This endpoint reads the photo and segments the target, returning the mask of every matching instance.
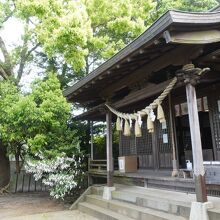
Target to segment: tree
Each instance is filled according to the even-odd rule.
[[[26,161],[26,167],[27,171],[33,173],[37,180],[43,177],[43,182],[51,187],[51,195],[57,198],[62,198],[74,188],[78,187],[84,181],[83,176],[84,163],[81,149],[79,147],[79,141],[75,130],[71,129],[69,124],[70,114],[70,105],[63,96],[59,81],[55,73],[49,73],[45,79],[35,81],[32,85],[32,93],[23,95],[14,81],[4,81],[0,82],[0,115],[0,127],[1,139],[9,154],[15,155],[17,172],[19,172],[24,161]],[[22,163],[19,162],[22,158]]]
[[[16,87],[11,82],[7,81],[4,81],[0,83],[0,129],[1,127],[2,129],[2,125],[5,121],[5,117],[7,113],[7,110],[11,108],[13,104],[17,101],[19,97],[17,93],[18,92]],[[10,172],[9,159],[7,155],[7,149],[2,139],[3,133],[1,128],[0,132],[0,179],[0,188],[1,188],[5,186],[9,183],[10,179]]]
[[[3,142],[8,148],[8,152],[16,156],[17,166],[17,170],[19,173],[20,168],[19,161],[19,157],[24,160],[24,156],[28,154],[29,156],[36,158],[38,154],[42,154],[47,159],[53,158],[64,153],[69,156],[74,152],[74,149],[78,147],[78,139],[75,135],[74,130],[70,130],[68,123],[70,116],[70,106],[62,95],[62,91],[60,88],[60,84],[55,74],[50,73],[46,79],[34,82],[32,88],[32,93],[27,95],[21,94],[16,85],[9,81],[3,81],[0,83],[1,87],[0,89],[1,93],[0,107],[5,106],[1,108],[0,125],[1,138]]]
[[[216,0],[175,0],[177,1],[169,0],[156,0],[156,5],[154,13],[153,19],[157,19],[159,17],[168,10],[171,9],[176,9],[184,11],[195,12],[206,12],[212,8],[213,8],[218,5],[218,1]]]
[[[59,0],[53,0],[49,1],[45,0],[39,1],[35,0],[29,1],[17,0],[16,3],[19,18],[32,20],[33,26],[33,31],[35,32],[37,40],[41,43],[44,53],[48,56],[49,60],[57,58],[60,62],[65,62],[69,64],[75,71],[79,71],[83,67],[85,66],[85,57],[88,53],[88,49],[86,47],[87,42],[90,37],[92,33],[89,19],[86,10],[85,5],[81,1]]]
[[[24,27],[24,32],[19,43],[11,50],[7,47],[5,39],[0,36],[0,49],[1,53],[0,64],[0,74],[3,79],[8,80],[15,79],[11,86],[17,87],[22,76],[26,74],[30,73],[35,56],[42,51],[41,44],[49,58],[54,54],[58,56],[61,61],[64,57],[75,69],[82,67],[84,61],[83,57],[87,50],[83,47],[87,37],[86,31],[89,36],[89,22],[83,6],[76,1],[66,1],[67,5],[63,5],[63,1],[51,1],[50,5],[48,1],[35,1],[36,6],[29,1],[9,0],[9,1],[0,1],[0,24],[1,24],[0,28],[4,28],[5,23],[12,17],[15,17],[23,23]],[[9,171],[7,151],[8,147],[14,150],[15,155],[22,155],[23,149],[27,140],[23,141],[23,135],[25,135],[23,127],[29,131],[30,129],[26,125],[33,127],[35,120],[34,116],[39,115],[40,111],[33,102],[33,97],[25,97],[21,96],[18,103],[12,108],[7,108],[9,113],[15,118],[10,118],[15,121],[10,123],[11,127],[7,126],[3,128],[10,133],[3,135],[4,140],[1,145],[0,175],[4,180],[0,186],[1,187],[5,185],[9,178]],[[43,135],[28,139],[30,145],[45,138],[45,133]],[[24,116],[33,110],[36,110],[30,118]],[[13,137],[13,133],[10,129],[16,129],[17,137]],[[21,111],[24,106],[26,113],[24,115]],[[46,112],[44,116],[46,120],[47,118]],[[6,101],[4,104],[10,106]],[[50,133],[46,136],[50,138]],[[48,103],[44,102],[45,107]],[[16,118],[16,112],[19,119]],[[23,122],[27,122],[25,126]],[[34,15],[31,15],[32,11]],[[43,107],[41,109],[43,112]],[[50,132],[46,130],[45,132]]]
[[[151,23],[150,19],[149,10],[153,9],[153,5],[152,1],[136,0],[138,1],[126,0],[116,0],[112,1],[102,0],[93,0],[89,1],[85,0],[76,1],[64,0],[66,1],[58,0],[45,1],[29,0],[24,1],[20,0],[15,0],[18,17],[24,20],[30,20],[33,25],[33,31],[37,40],[41,45],[43,50],[36,52],[34,58],[41,68],[52,69],[59,73],[60,79],[64,87],[73,79],[77,80],[89,73],[93,69],[102,62],[107,59],[136,37]]]
[[[22,36],[21,37],[21,41],[17,44],[13,46],[15,47],[11,50],[9,50],[8,46],[2,36],[0,36],[0,50],[2,57],[1,55],[0,62],[0,74],[3,79],[7,79],[11,77],[15,77],[18,84],[23,74],[29,71],[27,68],[28,63],[30,62],[32,53],[34,52],[39,45],[39,43],[37,43],[33,33],[32,30],[30,22],[28,19],[20,21],[23,23],[24,27],[24,32]],[[7,1],[1,1],[0,4],[1,13],[0,14],[0,29],[3,29],[5,24],[8,21],[13,17],[15,17],[16,13],[16,7],[15,2],[17,1],[9,0]]]
[[[136,1],[130,0],[115,0],[111,1],[103,0],[84,0],[89,17],[91,21],[92,35],[87,44],[87,47],[89,51],[89,54],[86,58],[86,62],[85,75],[95,68],[101,63],[112,56],[142,33],[152,22],[151,13],[154,7],[153,1],[137,0]]]

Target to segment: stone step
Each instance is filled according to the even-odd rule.
[[[164,190],[150,188],[146,188],[134,186],[124,186],[118,185],[118,187],[116,187],[117,191],[123,192],[126,193],[131,194],[137,197],[150,198],[161,201],[162,200],[170,203],[182,205],[190,207],[192,201],[196,201],[196,198],[194,194],[189,194],[180,192]]]
[[[97,206],[106,209],[113,211],[133,219],[142,220],[146,219],[151,220],[185,220],[186,218],[172,214],[148,208],[138,206],[133,204],[120,201],[116,200],[108,200],[110,201],[104,200],[101,196],[95,195],[87,195],[86,198],[86,202]]]
[[[103,185],[93,185],[91,188],[91,193],[97,195],[103,195],[103,191],[104,187]]]
[[[143,207],[149,208],[165,212],[182,216],[186,218],[189,218],[191,206],[191,202],[196,200],[195,194],[181,193],[183,192],[165,190],[161,189],[148,188],[118,184],[115,184],[116,190],[112,193],[113,199],[125,202],[132,203],[138,206]],[[210,220],[220,219],[220,199],[216,197],[208,197],[208,201],[213,202],[214,208],[208,210],[208,213]],[[103,193],[103,186],[99,185],[93,186],[92,194],[99,195],[101,196]]]
[[[190,212],[190,203],[184,203],[173,200],[167,198],[159,197],[161,195],[154,195],[156,196],[150,195],[146,195],[129,191],[117,191],[119,190],[112,192],[112,195],[113,199],[126,202],[132,203],[136,205],[141,207],[150,208],[155,210],[162,211],[168,213],[182,216],[186,218],[189,218]]]
[[[89,215],[97,218],[101,220],[135,220],[132,218],[130,218],[126,216],[120,214],[105,208],[103,208],[99,206],[86,202],[83,202],[78,204],[78,210]]]
[[[191,202],[192,198],[190,196],[195,196],[184,193],[167,191],[168,190],[163,190],[146,188],[133,186],[128,186],[124,185],[116,184],[116,191],[112,192],[113,199],[126,202],[132,203],[136,205],[157,210],[173,214],[179,215],[184,217],[189,218],[190,212]],[[102,195],[103,193],[103,187],[101,186],[95,186],[94,188],[93,186],[92,194],[98,195]],[[190,197],[190,200],[187,198]]]

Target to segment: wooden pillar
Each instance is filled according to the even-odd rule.
[[[197,202],[207,202],[207,197],[205,181],[205,173],[203,163],[203,158],[202,149],[201,138],[199,121],[197,105],[197,101],[195,87],[191,83],[187,83],[186,86],[187,101],[189,118],[192,147],[193,157],[193,163],[195,183],[196,193]]]
[[[94,158],[94,143],[92,142],[94,142],[93,138],[94,140],[93,133],[93,121],[91,121],[90,126],[90,134],[91,148],[91,157],[90,155],[91,159],[92,161]]]
[[[154,123],[154,132],[150,135],[152,135],[152,146],[153,162],[154,170],[159,170],[160,166],[159,159],[159,154],[160,154],[158,146],[157,137],[157,128],[155,124],[157,123]]]
[[[113,187],[113,161],[112,144],[112,113],[108,110],[106,114],[107,133],[106,144],[107,150],[106,148],[107,160],[107,186],[109,187]]]
[[[178,166],[177,153],[175,137],[174,132],[174,120],[173,120],[174,118],[172,108],[171,94],[168,95],[169,110],[170,126],[171,141],[172,145],[172,164],[173,168],[172,175],[173,177],[178,176]]]
[[[197,101],[196,94],[195,85],[200,82],[200,78],[203,77],[201,76],[210,70],[209,68],[197,68],[192,64],[185,64],[182,69],[177,71],[176,74],[179,83],[183,82],[186,86],[187,103],[188,109],[189,121],[192,146],[193,162],[194,176],[195,182],[196,194],[197,202],[207,202],[207,196],[205,180],[205,172],[203,163],[203,159],[201,139],[199,119],[198,114]]]

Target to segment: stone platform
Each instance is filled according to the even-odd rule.
[[[112,220],[119,219],[121,220],[126,219],[128,220],[133,219],[140,220],[144,219],[153,220],[184,220],[189,219],[191,206],[191,203],[196,200],[195,195],[187,193],[177,192],[165,190],[148,188],[118,184],[115,184],[116,190],[112,192],[112,200],[107,200],[103,199],[103,186],[94,186],[90,187],[85,194],[72,207],[72,209],[77,209],[90,215],[103,220],[108,219]],[[220,220],[220,198],[214,197],[209,197],[209,201],[212,201],[214,205],[214,208],[210,209],[208,213],[210,220]]]

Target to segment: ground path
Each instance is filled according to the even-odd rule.
[[[57,201],[51,198],[48,193],[23,193],[11,194],[0,196],[0,220],[60,220],[58,219],[67,220],[95,220],[95,218],[89,216],[84,214],[77,211],[72,211],[68,210],[69,206],[60,201]]]

